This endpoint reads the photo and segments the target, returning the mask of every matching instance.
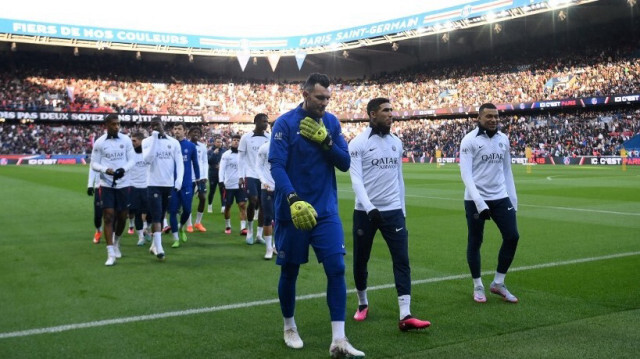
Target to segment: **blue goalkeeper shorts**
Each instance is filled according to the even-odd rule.
[[[275,223],[274,236],[278,254],[276,262],[279,266],[287,263],[300,264],[307,263],[309,258],[309,245],[313,248],[318,262],[323,262],[324,259],[334,254],[346,254],[344,239],[344,234],[342,224],[338,214],[317,219],[317,224],[312,230],[308,231],[298,230],[290,220],[280,220],[276,219]]]

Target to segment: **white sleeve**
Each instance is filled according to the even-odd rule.
[[[242,136],[239,142],[238,149],[238,174],[240,179],[245,178],[246,174],[245,167],[247,159],[247,141],[245,136]]]
[[[88,184],[87,187],[90,188],[95,188],[96,183],[100,184],[99,183],[99,173],[94,170],[90,167],[89,170],[88,180]]]
[[[358,138],[356,138],[350,142],[348,146],[351,158],[351,162],[349,170],[353,189],[355,193],[357,201],[362,204],[367,213],[376,208],[371,202],[365,188],[362,176],[362,155],[363,155],[361,147],[358,142]]]
[[[181,189],[183,184],[184,174],[185,169],[182,155],[181,151],[181,147],[176,139],[174,149],[174,160],[176,167],[176,176],[174,186],[177,189]],[[187,184],[190,185],[192,184]]]
[[[135,152],[132,143],[131,139],[127,136],[124,137],[126,137],[126,148],[127,162],[123,168],[125,170],[125,174],[127,172],[133,168],[135,164]],[[121,134],[120,136],[124,136],[124,135]]]
[[[202,145],[203,150],[201,155],[200,170],[200,179],[208,179],[208,175],[209,167],[208,161],[207,150],[206,145]]]
[[[507,193],[514,208],[517,212],[518,203],[515,185],[513,176],[511,160],[510,151],[510,146],[508,140],[506,141],[507,147],[506,153],[504,157],[503,167],[503,171],[505,179],[505,184]]]
[[[219,165],[219,171],[218,180],[223,183],[225,182],[226,168],[226,159],[227,161],[226,151],[221,157]]]
[[[478,212],[482,212],[483,210],[488,209],[488,206],[480,194],[473,179],[473,163],[474,149],[471,142],[464,138],[461,143],[460,154],[460,163],[461,177],[469,194],[476,206]]]
[[[91,168],[96,171],[101,173],[106,171],[108,168],[100,163],[101,157],[101,149],[102,141],[98,140],[94,144],[92,151],[91,158]]]
[[[142,146],[143,156],[143,160],[148,163],[151,163],[155,154],[156,150],[155,151],[156,144],[158,141],[157,137],[151,136],[142,141]]]
[[[399,160],[398,171],[398,178],[399,194],[401,203],[401,207],[404,215],[406,218],[406,213],[405,192],[405,188],[403,176],[402,161],[402,156],[403,150],[402,143],[403,142],[399,141],[398,142],[400,148],[398,162]]]

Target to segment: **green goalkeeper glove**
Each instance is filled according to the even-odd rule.
[[[301,200],[295,193],[291,193],[288,197],[288,202],[290,206],[292,220],[296,228],[302,230],[311,230],[317,224],[316,220],[317,214],[314,208],[307,202]]]
[[[322,122],[322,119],[318,122],[313,119],[309,117],[305,117],[300,124],[300,134],[304,137],[321,145],[324,150],[328,150],[333,143],[331,138],[328,133],[326,128]]]

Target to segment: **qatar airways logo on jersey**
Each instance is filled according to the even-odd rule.
[[[124,159],[125,155],[125,153],[123,152],[116,152],[112,153],[106,153],[105,156],[108,159],[112,161],[114,161]]]
[[[150,164],[144,161],[137,161],[135,164],[136,167],[145,167]]]
[[[389,169],[396,168],[398,164],[398,158],[386,157],[381,158],[372,159],[371,161],[371,165],[377,167],[381,169]]]
[[[489,154],[483,155],[481,157],[482,161],[490,163],[498,163],[503,161],[504,159],[504,154],[500,153],[493,153]]]
[[[172,152],[170,151],[158,151],[156,154],[156,158],[159,159],[172,159]]]

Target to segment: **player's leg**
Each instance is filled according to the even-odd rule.
[[[225,195],[224,197],[225,201],[225,205],[223,206],[224,210],[225,226],[225,233],[230,235],[231,231],[231,221],[230,217],[231,209],[235,196],[235,191],[238,191],[236,190],[225,190]]]
[[[369,260],[376,229],[369,219],[365,211],[354,210],[353,215],[353,227],[352,231],[353,239],[353,272],[355,284],[357,292],[358,302],[358,308],[354,316],[355,320],[360,321],[365,320],[368,314],[367,281],[368,275],[367,264]]]
[[[194,225],[194,229],[200,232],[206,232],[206,228],[201,224],[204,212],[206,199],[206,185],[202,182],[198,185],[197,198],[198,196],[198,201],[196,219]]]
[[[273,232],[272,223],[274,212],[273,201],[274,191],[261,190],[261,209],[260,213],[264,216],[266,222],[263,227],[263,237],[265,241],[266,252],[264,258],[268,260],[272,258],[274,253],[273,245],[272,240],[272,234]]]
[[[93,242],[94,244],[98,244],[102,235],[102,223],[103,217],[101,196],[100,193],[101,193],[100,188],[96,188],[94,192],[94,225],[97,231],[94,233]]]
[[[180,230],[179,237],[182,242],[187,242],[186,228],[187,220],[191,217],[193,197],[193,191],[184,191],[181,195],[181,203],[182,211],[180,219]]]
[[[518,298],[511,294],[507,289],[504,283],[506,274],[513,261],[519,240],[519,234],[517,229],[516,212],[508,197],[500,200],[492,201],[490,207],[492,213],[492,217],[500,231],[502,236],[502,244],[498,256],[498,263],[494,279],[491,285],[490,289],[492,293],[500,295],[507,301],[514,303],[518,303]]]
[[[127,188],[115,189],[115,195],[116,201],[115,205],[114,242],[114,247],[116,258],[121,258],[122,256],[120,248],[120,239],[124,231],[126,224],[127,218],[129,218],[129,211],[131,195],[131,187],[125,187]]]
[[[411,275],[408,250],[408,232],[404,215],[401,209],[381,212],[384,222],[380,229],[384,239],[389,249],[392,258],[394,278],[398,297],[399,313],[399,329],[403,331],[418,329],[423,329],[429,327],[432,323],[411,316]]]
[[[212,214],[213,210],[213,200],[216,189],[218,185],[217,178],[213,179],[210,173],[209,178],[209,191],[207,197],[207,205],[208,203],[207,212]]]
[[[481,259],[480,250],[483,240],[483,235],[485,220],[478,218],[478,213],[474,201],[464,201],[468,232],[467,255],[467,260],[474,286],[474,293],[473,297],[475,301],[481,303],[486,301],[486,297],[484,293],[484,288],[481,277]]]

